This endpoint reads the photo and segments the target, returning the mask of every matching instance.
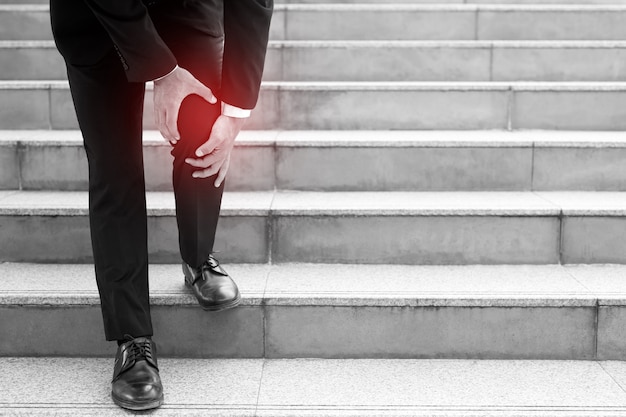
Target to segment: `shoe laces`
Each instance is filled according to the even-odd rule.
[[[144,360],[148,359],[152,360],[152,345],[149,339],[140,340],[130,338],[130,343],[127,348],[128,356],[129,360],[133,361]]]
[[[219,261],[211,255],[209,255],[208,259],[205,261],[204,266],[207,268],[215,268],[219,266]]]
[[[218,267],[219,265],[219,261],[213,257],[213,253],[215,253],[216,252],[212,252],[204,262],[201,266],[201,270],[203,271],[208,270],[213,270],[213,269]],[[202,279],[204,280],[206,279],[203,273],[202,275]]]

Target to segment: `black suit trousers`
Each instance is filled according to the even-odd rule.
[[[112,43],[109,53],[94,64],[80,65],[66,62],[69,82],[89,164],[89,215],[96,276],[101,302],[106,340],[121,340],[127,334],[135,337],[152,335],[148,285],[147,219],[142,149],[142,118],[145,87],[143,83],[128,82],[121,62]],[[220,104],[211,104],[194,95],[185,98],[178,119],[181,140],[173,148],[173,184],[176,201],[176,216],[179,232],[179,243],[182,260],[196,268],[203,263],[213,248],[223,189],[214,187],[215,176],[205,179],[192,178],[193,169],[183,161],[208,139],[213,124],[220,113]],[[174,54],[179,64],[214,91],[219,91],[220,86],[224,35],[213,29],[222,25],[203,16],[201,2],[165,2],[149,7],[151,17],[160,35]]]

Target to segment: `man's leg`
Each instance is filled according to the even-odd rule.
[[[68,64],[68,77],[89,163],[89,205],[91,233],[97,281],[100,295],[106,340],[122,340],[127,335],[137,336],[152,336],[147,275],[147,226],[142,151],[142,119],[144,88],[143,83],[128,83],[116,52],[112,50],[96,65],[77,67]]]
[[[163,403],[163,390],[158,370],[155,344],[150,338],[152,334],[148,286],[147,225],[142,149],[142,123],[144,83],[128,83],[117,55],[112,49],[99,63],[87,66],[74,66],[68,63],[68,77],[89,163],[89,201],[90,225],[97,281],[100,296],[106,339],[118,341],[111,395],[114,402],[122,407],[134,410],[143,410],[157,407]]]
[[[217,188],[213,185],[217,176],[206,178],[193,178],[192,174],[196,169],[185,162],[185,158],[194,158],[196,150],[209,138],[213,124],[221,112],[220,104],[210,104],[198,96],[192,95],[183,100],[178,119],[180,139],[171,151],[174,157],[173,170],[173,182],[176,200],[176,214],[179,232],[179,244],[187,284],[192,288],[201,305],[208,310],[219,310],[236,306],[240,301],[240,295],[236,285],[211,255],[213,248],[218,221],[224,184]],[[216,92],[220,89],[223,49],[223,35],[211,28],[221,28],[222,10],[210,2],[163,2],[150,9],[156,27],[181,66],[189,71],[200,81]]]
[[[217,188],[213,185],[215,178],[197,179],[191,176],[195,168],[184,162],[186,157],[195,157],[195,150],[209,138],[213,124],[221,112],[220,104],[210,104],[198,96],[194,95],[187,97],[182,103],[178,119],[179,132],[182,137],[173,148],[171,153],[174,157],[173,170],[173,182],[175,194],[180,248],[183,261],[193,267],[200,267],[212,251],[223,191],[223,187]],[[210,27],[221,27],[221,15],[210,2],[168,2],[164,1],[150,8],[151,16],[158,31],[178,61],[178,65],[188,70],[201,82],[217,93],[220,87],[223,49],[223,36],[212,36],[208,34]]]

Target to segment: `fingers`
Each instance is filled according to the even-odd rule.
[[[185,158],[185,162],[190,165],[197,168],[207,168],[212,165],[219,161],[224,159],[222,155],[215,154],[211,154],[201,159],[189,158]]]
[[[219,172],[219,174],[215,182],[215,187],[219,187],[224,180],[230,164],[230,153],[225,159],[223,154],[212,154],[202,159],[197,159],[189,158],[185,159],[185,162],[194,167],[198,168],[202,168],[192,173],[192,177],[197,178],[206,178],[214,175]]]
[[[158,101],[155,95],[154,105],[154,109],[155,123],[157,128],[165,140],[169,140],[165,125],[165,116],[164,112],[159,105]]]
[[[224,161],[220,161],[212,165],[205,169],[196,171],[192,174],[193,179],[194,178],[207,178],[214,175],[219,172],[219,171],[222,166]]]
[[[211,155],[218,147],[223,141],[216,138],[213,130],[208,140],[204,143],[196,150],[195,155],[200,158],[206,155]],[[215,125],[214,128],[215,131]]]
[[[174,144],[180,139],[180,135],[177,122],[179,110],[182,102],[188,95],[193,94],[199,95],[209,102],[213,104],[217,103],[217,99],[209,88],[196,79],[191,73],[183,68],[178,67],[172,73],[161,79],[155,82],[154,95],[155,120],[158,128],[164,138]]]
[[[200,158],[206,155],[211,155],[213,152],[217,147],[218,146],[214,143],[218,141],[213,141],[209,140],[204,144],[199,147],[195,152],[196,156]]]
[[[164,115],[159,115],[156,122],[157,123],[157,127],[161,134],[163,138],[169,142],[170,144],[175,145],[177,142],[177,140],[172,133],[170,133],[166,120],[168,118]]]
[[[200,82],[196,80],[196,89],[195,93],[202,97],[207,101],[212,104],[216,104],[217,103],[217,99],[213,94],[211,89],[210,89]]]
[[[180,135],[178,131],[178,125],[177,121],[180,102],[179,105],[172,108],[166,110],[165,119],[165,127],[167,132],[169,136],[166,138],[172,141],[177,141],[180,139]]]
[[[222,183],[224,180],[228,171],[230,163],[230,154],[219,169],[218,175],[214,184],[216,188],[219,188]]]

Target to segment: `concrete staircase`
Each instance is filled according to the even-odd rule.
[[[168,147],[153,129],[150,89],[146,98],[145,162],[148,192],[152,300],[157,341],[163,361],[167,403],[160,415],[239,415],[626,416],[626,372],[621,362],[626,356],[626,134],[626,24],[626,1],[495,1],[348,1],[327,4],[294,0],[277,3],[261,101],[235,149],[217,240],[218,257],[241,286],[244,306],[225,313],[205,314],[183,286],[179,265]],[[51,40],[46,1],[34,0],[22,5],[0,0],[0,357],[0,415],[116,415],[105,390],[114,347],[104,342],[88,232],[86,162],[61,59]],[[199,400],[185,391],[187,386],[208,386],[210,391]],[[33,386],[45,393],[36,397]]]

